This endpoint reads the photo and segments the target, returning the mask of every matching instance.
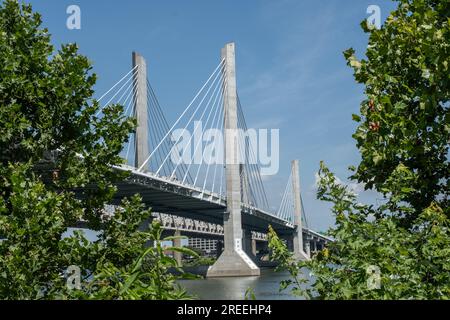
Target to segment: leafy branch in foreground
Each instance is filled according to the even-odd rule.
[[[343,52],[348,64],[353,69],[355,80],[364,85],[367,98],[361,104],[360,113],[352,116],[358,124],[354,137],[362,158],[358,166],[353,168],[352,182],[363,184],[366,190],[372,190],[384,199],[381,205],[366,205],[358,203],[356,195],[338,181],[325,165],[321,162],[319,176],[318,199],[331,203],[336,226],[328,233],[336,240],[308,262],[292,263],[284,253],[278,255],[282,266],[293,269],[307,268],[314,275],[314,283],[311,288],[304,290],[308,295],[323,299],[450,299],[450,166],[449,162],[450,130],[450,79],[449,75],[450,59],[450,2],[430,0],[397,0],[398,6],[389,16],[380,29],[368,28],[366,21],[361,23],[362,29],[370,35],[365,59],[357,60],[353,48]]]
[[[332,299],[450,299],[450,225],[447,217],[439,206],[432,204],[422,212],[414,222],[414,228],[406,229],[400,225],[395,215],[386,215],[382,208],[375,208],[357,203],[356,196],[344,185],[339,184],[334,176],[322,163],[319,174],[320,178],[318,191],[319,199],[333,203],[332,210],[336,218],[336,226],[329,231],[335,241],[328,244],[326,248],[319,252],[309,261],[295,261],[284,243],[270,230],[270,246],[274,260],[280,263],[279,268],[289,271],[293,279],[281,284],[281,290],[291,285],[295,294],[311,298]],[[379,271],[379,286],[374,287],[370,285],[372,274],[367,272],[373,267]],[[313,275],[312,286],[303,287],[302,270]],[[402,167],[398,174],[404,177],[409,175],[408,170]]]
[[[187,294],[175,281],[178,279],[197,278],[193,275],[184,273],[182,269],[178,267],[175,259],[166,255],[164,251],[176,251],[196,257],[196,253],[190,249],[177,247],[163,247],[162,243],[173,240],[177,237],[171,237],[161,238],[162,230],[158,222],[154,221],[150,227],[150,231],[145,233],[146,238],[150,246],[138,257],[134,263],[123,267],[116,266],[110,262],[105,263],[99,262],[98,274],[96,274],[92,280],[85,281],[81,290],[71,292],[70,295],[77,298],[90,299],[161,300],[169,300],[192,299],[193,297]],[[177,271],[178,276],[172,271]]]
[[[305,285],[309,282],[307,280],[304,276],[299,262],[295,260],[293,253],[289,251],[286,244],[280,239],[272,227],[273,226],[269,226],[268,239],[268,244],[270,251],[270,256],[271,260],[279,263],[276,268],[276,271],[287,271],[292,278],[284,280],[280,283],[280,291],[287,290],[289,289],[292,294],[299,296],[304,296],[307,294],[304,290]]]
[[[75,44],[63,45],[58,51],[52,47],[48,30],[42,27],[41,15],[33,11],[31,6],[15,0],[5,0],[0,2],[0,299],[130,299],[134,298],[165,299],[187,297],[184,293],[173,285],[174,277],[168,274],[168,268],[173,265],[171,258],[165,257],[159,241],[160,229],[155,224],[148,234],[139,228],[150,216],[139,196],[124,199],[111,215],[105,212],[105,207],[113,202],[117,183],[128,176],[113,167],[123,163],[120,153],[136,125],[136,120],[124,118],[122,105],[105,105],[99,117],[100,104],[93,98],[96,76],[87,57],[80,55]],[[83,282],[92,284],[83,287],[86,291],[69,291],[64,274],[69,266],[78,266]],[[95,239],[88,240],[83,232],[70,230],[81,221],[96,234]],[[159,243],[155,249],[144,248],[148,238]]]

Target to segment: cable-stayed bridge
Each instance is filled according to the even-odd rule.
[[[130,172],[129,178],[117,184],[116,201],[138,193],[160,220],[165,217],[163,225],[167,228],[191,235],[195,234],[206,237],[219,237],[224,239],[224,251],[208,272],[208,276],[260,275],[255,261],[255,241],[264,241],[269,224],[285,239],[297,258],[308,259],[311,251],[321,248],[330,239],[309,229],[300,192],[299,162],[293,160],[291,174],[278,209],[271,211],[261,175],[263,169],[258,158],[260,149],[267,151],[267,131],[259,132],[248,129],[236,87],[235,44],[230,42],[221,50],[221,60],[173,125],[169,126],[157,97],[147,77],[146,61],[140,54],[133,53],[132,69],[98,99],[102,106],[97,115],[101,117],[104,107],[116,102],[124,106],[124,117],[137,118],[137,128],[130,136],[121,153],[126,163],[115,169]]]

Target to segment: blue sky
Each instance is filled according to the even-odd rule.
[[[62,43],[77,42],[81,52],[90,58],[98,75],[97,94],[101,94],[131,69],[131,51],[138,51],[147,58],[149,78],[170,123],[175,121],[220,60],[220,49],[226,42],[236,42],[238,90],[249,127],[280,129],[280,174],[265,179],[265,187],[274,208],[279,204],[289,173],[291,159],[300,159],[300,165],[302,192],[310,226],[317,230],[325,230],[334,223],[328,205],[315,199],[315,174],[322,159],[344,182],[349,174],[347,166],[358,163],[359,155],[351,136],[356,126],[350,115],[359,111],[359,103],[363,98],[363,88],[354,82],[351,69],[347,67],[342,52],[349,47],[355,48],[359,57],[363,56],[368,39],[358,24],[369,15],[365,12],[370,4],[381,7],[382,22],[394,7],[392,1],[330,0],[233,1],[229,0],[153,1],[136,0],[120,1],[95,0],[65,1],[32,0],[33,8],[42,13],[45,26],[49,28],[54,43],[57,47]],[[66,25],[66,8],[73,3],[81,8],[82,30],[67,30]],[[372,193],[363,193],[361,200],[374,201],[376,196]]]

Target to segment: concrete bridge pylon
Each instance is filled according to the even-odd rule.
[[[260,270],[248,255],[244,252],[244,244],[241,211],[242,190],[240,173],[239,154],[239,150],[236,132],[238,129],[238,108],[236,84],[235,49],[235,43],[227,43],[221,52],[221,57],[224,62],[223,72],[224,74],[224,112],[225,116],[224,120],[225,150],[225,167],[227,205],[227,209],[224,215],[224,250],[214,265],[209,268],[207,273],[207,277],[243,276],[256,276],[260,275]]]

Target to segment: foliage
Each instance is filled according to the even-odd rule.
[[[289,289],[292,294],[300,296],[304,295],[304,291],[302,289],[307,284],[307,280],[303,276],[303,271],[294,257],[293,253],[288,250],[287,246],[278,236],[274,230],[271,226],[269,226],[268,239],[268,246],[270,250],[270,260],[279,262],[276,268],[276,271],[285,270],[290,274],[291,278],[284,280],[280,283],[280,291]]]
[[[296,283],[297,294],[329,299],[450,299],[450,243],[449,220],[440,208],[435,204],[424,210],[414,223],[414,229],[406,229],[401,226],[395,216],[375,218],[376,213],[380,211],[356,202],[356,196],[348,190],[346,186],[339,184],[332,173],[321,163],[319,198],[333,203],[333,212],[336,217],[336,227],[329,231],[335,241],[313,257],[310,261],[294,262],[288,252],[286,246],[280,241],[270,241],[271,248],[274,252],[274,259],[281,262],[281,267],[288,270],[294,279],[301,278],[300,268],[310,269],[316,281],[311,288],[303,289]],[[380,288],[376,289],[367,284],[371,276],[368,271],[374,267],[380,270]]]
[[[352,48],[344,53],[349,66],[353,68],[356,81],[365,85],[366,100],[361,103],[360,115],[352,116],[359,124],[354,136],[362,158],[352,178],[381,193],[392,200],[386,205],[389,210],[404,218],[403,222],[406,226],[417,218],[420,213],[434,202],[442,208],[447,216],[450,217],[449,205],[450,193],[450,168],[448,160],[450,133],[450,116],[448,111],[450,95],[450,3],[446,1],[422,0],[400,0],[398,4],[398,8],[389,16],[380,30],[367,28],[366,22],[361,23],[364,30],[370,34],[366,55],[367,59],[357,61]],[[400,165],[409,169],[410,175],[402,180],[393,178]]]
[[[314,274],[315,282],[312,288],[300,290],[304,295],[326,299],[450,299],[450,246],[449,181],[450,170],[448,159],[450,135],[449,119],[450,9],[449,1],[413,0],[399,0],[398,7],[379,30],[367,28],[366,22],[362,22],[363,29],[370,34],[366,60],[356,60],[352,48],[345,52],[345,57],[355,73],[356,80],[365,85],[367,98],[361,105],[361,115],[353,115],[354,120],[360,123],[354,135],[362,158],[351,179],[364,184],[366,188],[381,193],[385,201],[379,206],[357,203],[357,197],[345,186],[339,183],[325,165],[320,163],[318,198],[332,203],[332,211],[335,217],[335,227],[328,232],[336,240],[309,261],[294,263],[284,253],[285,247],[278,243],[280,253],[276,257],[285,267],[294,269],[307,268]],[[374,279],[380,282],[375,286],[370,285]]]
[[[169,237],[161,239],[162,230],[158,222],[154,221],[150,229],[150,232],[146,234],[148,241],[153,244],[146,249],[133,264],[128,265],[124,267],[118,267],[109,261],[105,263],[99,262],[98,274],[95,275],[93,280],[86,280],[82,290],[70,292],[70,296],[85,299],[122,299],[133,300],[140,299],[163,300],[169,300],[192,299],[184,290],[174,282],[179,278],[172,273],[169,273],[169,269],[174,269],[184,276],[184,278],[193,278],[194,276],[187,275],[178,267],[175,259],[165,255],[165,250],[177,251],[189,255],[196,256],[196,253],[186,248],[173,247],[163,248],[162,243],[174,239],[174,237]]]
[[[256,300],[256,296],[254,292],[254,289],[250,287],[246,290],[244,297],[245,300]]]
[[[155,250],[144,247],[149,235],[139,227],[150,215],[137,196],[124,200],[111,216],[105,212],[105,206],[111,202],[116,191],[115,182],[126,178],[126,174],[114,170],[112,166],[123,163],[119,153],[135,126],[135,120],[124,119],[122,105],[111,105],[104,108],[102,117],[98,117],[99,104],[92,96],[96,77],[88,59],[78,53],[76,44],[65,45],[56,52],[50,43],[48,31],[41,27],[41,15],[33,12],[31,6],[19,3],[15,0],[4,0],[0,6],[0,239],[0,299],[39,299],[84,298],[106,299],[133,298],[171,298],[184,295],[172,285],[173,278],[165,273],[172,262],[162,255],[159,246]],[[80,267],[84,281],[94,278],[95,284],[76,296],[67,291],[64,273],[71,264]],[[90,229],[98,232],[98,239],[91,242],[79,231],[67,237],[67,229],[81,221]],[[157,270],[151,269],[141,273],[141,263],[148,260],[155,264]],[[99,285],[100,279],[109,280],[110,288]],[[159,228],[149,232],[154,237]]]
[[[203,257],[199,256],[199,257],[193,260],[194,261],[186,262],[185,261],[184,266],[188,267],[205,266],[209,266],[214,264],[216,260],[215,258],[207,257]]]

